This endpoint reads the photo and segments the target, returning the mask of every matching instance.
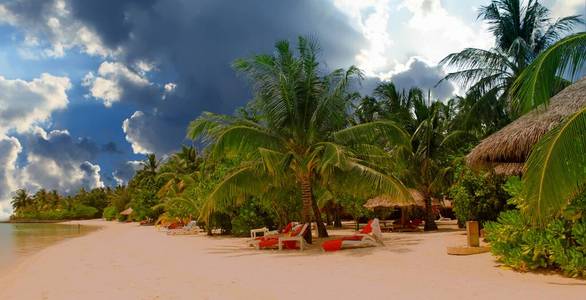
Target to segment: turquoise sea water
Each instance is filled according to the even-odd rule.
[[[0,271],[14,263],[25,256],[30,255],[50,245],[67,238],[77,237],[97,229],[96,227],[88,226],[57,224],[30,223],[14,224],[0,223]]]

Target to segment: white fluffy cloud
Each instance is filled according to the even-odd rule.
[[[128,183],[128,182],[142,166],[142,162],[140,161],[128,161],[118,167],[112,174],[113,177],[116,182],[117,185],[124,185]]]
[[[156,111],[150,112],[136,111],[128,118],[123,121],[122,128],[125,134],[126,140],[130,143],[135,154],[144,154],[155,153],[158,155],[165,155],[177,149],[178,144],[175,137],[165,133],[173,132],[177,132],[179,127],[183,131],[185,127],[181,124],[175,124],[167,122],[167,118],[173,118],[174,116],[166,116]]]
[[[0,136],[0,219],[5,218],[11,213],[10,200],[13,192],[19,188],[24,188],[31,192],[44,188],[50,190],[55,189],[62,193],[72,193],[82,187],[89,189],[104,186],[100,173],[100,166],[91,162],[99,151],[97,146],[86,139],[73,139],[66,130],[55,130],[48,132],[40,128],[36,127],[24,136],[27,152],[23,154],[20,141],[14,137]],[[18,155],[24,155],[23,160],[19,166]]]
[[[388,30],[391,12],[389,0],[364,0],[360,1],[350,0],[333,0],[336,7],[347,14],[355,28],[360,32],[369,43],[356,55],[356,62],[360,68],[364,70],[368,76],[373,76],[382,71],[387,71],[391,66],[391,62],[388,55],[391,50],[393,43]]]
[[[4,4],[0,4],[0,22],[23,29],[25,36],[22,44],[23,50],[19,53],[23,54],[23,58],[37,58],[37,51],[39,56],[56,57],[63,57],[66,51],[78,47],[81,51],[90,55],[107,56],[114,56],[122,51],[119,49],[110,49],[106,47],[97,34],[81,22],[77,20],[73,17],[67,1],[63,0],[54,0],[37,4],[43,12],[31,20],[19,12],[13,12],[10,3]],[[39,40],[47,41],[49,45],[40,45]]]
[[[18,155],[22,150],[21,144],[16,138],[12,137],[0,136],[0,220],[4,220],[8,218],[12,210],[10,203],[11,192],[15,190],[17,185],[15,175],[16,167],[16,163]]]
[[[70,80],[66,77],[59,77],[48,74],[42,74],[40,78],[34,79],[31,81],[26,81],[18,79],[12,80],[0,76],[0,135],[6,134],[9,130],[14,129],[21,132],[31,129],[34,124],[47,121],[53,111],[65,108],[68,103],[67,90],[71,88]]]
[[[405,65],[414,57],[421,57],[432,65],[436,65],[445,56],[450,53],[462,50],[466,47],[490,48],[492,44],[492,39],[490,35],[480,22],[470,24],[458,16],[447,11],[439,0],[407,0],[399,2],[388,0],[370,0],[364,1],[342,0],[334,0],[336,7],[345,13],[350,18],[351,22],[363,35],[368,42],[356,56],[356,63],[369,76],[374,76],[384,80],[389,79],[392,75],[405,69]]]
[[[97,76],[90,72],[85,76],[82,84],[90,89],[90,95],[97,99],[102,100],[105,106],[110,107],[112,103],[120,101],[124,94],[124,86],[129,85],[140,88],[150,85],[149,81],[144,76],[144,72],[149,71],[144,69],[145,65],[141,65],[140,71],[142,75],[130,69],[121,63],[117,62],[103,62],[98,69]]]

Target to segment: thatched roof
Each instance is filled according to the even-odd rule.
[[[129,208],[119,213],[122,215],[126,215],[127,216],[131,214],[132,214],[133,210],[132,208]]]
[[[563,90],[551,99],[550,104],[545,108],[540,108],[526,114],[480,142],[468,155],[466,159],[468,165],[474,168],[485,167],[492,167],[497,174],[514,175],[520,175],[523,170],[523,166],[530,153],[532,148],[544,134],[562,122],[565,117],[574,113],[586,105],[586,77]]]
[[[424,198],[422,194],[418,191],[413,189],[408,189],[415,203],[402,200],[397,198],[393,198],[387,195],[381,195],[374,198],[368,200],[364,207],[372,209],[378,207],[392,207],[401,206],[420,205],[424,205]]]

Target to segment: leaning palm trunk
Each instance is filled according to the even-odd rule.
[[[426,231],[430,231],[437,230],[438,228],[436,223],[435,222],[435,216],[433,212],[432,205],[432,198],[428,195],[426,195],[424,200],[425,204],[425,221],[424,230]]]
[[[310,181],[309,176],[302,176],[300,182],[301,193],[302,199],[302,222],[310,225],[311,221],[311,214],[313,198],[312,190]],[[304,237],[307,242],[311,244],[312,242],[312,237],[311,230],[307,230]]]
[[[318,233],[318,237],[323,238],[328,236],[327,230],[323,222],[321,215],[321,213],[317,204],[317,202],[313,196],[312,198],[312,207],[317,226]]]

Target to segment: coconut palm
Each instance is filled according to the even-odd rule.
[[[317,59],[318,46],[314,41],[299,37],[296,54],[287,41],[278,41],[273,55],[257,55],[250,58],[237,60],[234,64],[235,69],[243,74],[251,81],[257,107],[262,117],[260,121],[209,114],[204,114],[190,124],[188,136],[192,138],[202,138],[210,144],[212,158],[238,155],[242,160],[215,188],[209,197],[205,211],[209,214],[219,202],[246,199],[242,195],[262,194],[272,187],[286,186],[294,181],[301,192],[302,204],[302,222],[310,223],[312,210],[317,221],[319,237],[327,236],[314,195],[316,185],[326,186],[334,181],[349,190],[378,191],[409,199],[410,195],[399,180],[380,171],[376,164],[386,152],[366,143],[390,132],[396,132],[398,127],[390,122],[374,122],[347,127],[349,99],[348,86],[352,79],[361,77],[360,71],[353,66],[346,70],[339,69],[322,76]],[[304,237],[311,243],[311,233]]]
[[[535,222],[543,224],[550,218],[559,214],[564,207],[581,191],[586,188],[586,157],[583,152],[586,147],[586,107],[584,107],[542,137],[538,143],[533,149],[526,163],[523,178],[524,185],[523,192],[524,204],[523,209]],[[567,37],[554,44],[541,54],[519,77],[513,85],[512,92],[519,101],[516,107],[522,111],[548,104],[550,96],[558,87],[556,77],[561,76],[572,79],[583,70],[586,63],[586,33],[582,32]]]
[[[11,203],[13,210],[17,211],[25,208],[31,204],[32,199],[28,193],[25,189],[18,189],[15,193],[15,194],[12,198]]]
[[[537,1],[529,0],[524,6],[521,0],[493,0],[489,5],[480,7],[479,17],[489,24],[489,29],[495,37],[495,45],[493,49],[488,50],[469,48],[457,53],[451,53],[439,63],[455,71],[447,74],[444,80],[453,80],[462,84],[462,86],[469,87],[468,94],[476,99],[475,105],[483,107],[483,110],[490,109],[501,121],[496,124],[497,129],[508,123],[507,113],[508,101],[508,92],[511,85],[528,64],[538,55],[565,34],[570,33],[575,25],[583,23],[579,16],[570,16],[556,20],[552,23],[549,10]]]
[[[424,230],[438,230],[435,221],[435,214],[432,209],[432,198],[440,198],[449,185],[451,168],[447,162],[447,157],[458,144],[452,140],[459,140],[465,132],[448,130],[454,117],[453,105],[449,106],[441,102],[428,103],[425,109],[421,108],[420,117],[425,113],[428,117],[421,121],[410,139],[410,143],[407,147],[401,146],[392,148],[391,168],[406,185],[417,190],[423,195],[426,213]]]

